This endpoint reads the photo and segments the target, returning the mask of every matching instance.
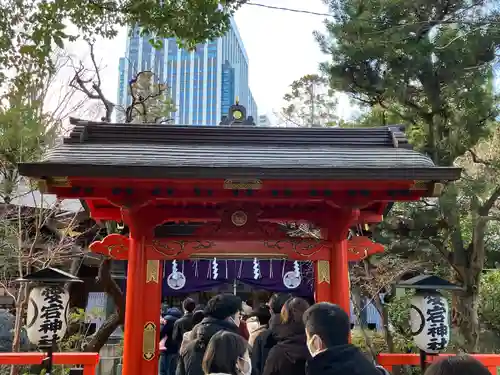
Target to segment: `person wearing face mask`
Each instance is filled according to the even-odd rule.
[[[213,336],[210,340],[204,355],[202,364],[202,368],[205,375],[251,375],[252,371],[248,345],[245,339],[240,335],[225,331],[220,331]]]
[[[302,316],[310,305],[304,299],[295,297],[287,301],[284,305],[281,312],[281,324],[275,327],[273,331],[277,342],[270,351],[264,366],[263,375],[305,375],[305,365],[310,356],[306,343],[306,336]]]
[[[367,358],[356,346],[349,344],[350,326],[350,322],[347,313],[338,306],[330,303],[323,302],[311,306],[304,314],[303,318],[307,340],[307,346],[312,358],[307,362],[306,369],[306,375],[338,375],[342,374],[355,375],[384,375],[389,374],[386,370],[370,362]]]
[[[218,332],[225,331],[238,334],[241,316],[240,313],[242,303],[240,298],[231,294],[220,294],[209,300],[205,308],[205,316],[201,322],[194,327],[190,334],[191,341],[180,350],[177,368],[176,375],[203,375],[202,364],[202,360],[208,344],[213,336]]]

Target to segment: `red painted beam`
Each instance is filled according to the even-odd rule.
[[[223,199],[237,201],[252,201],[259,200],[275,202],[289,202],[302,203],[306,201],[329,201],[342,203],[342,198],[351,201],[360,200],[367,203],[379,201],[409,200],[425,195],[426,190],[410,190],[403,188],[388,187],[383,190],[364,189],[360,188],[345,190],[330,190],[326,189],[320,190],[311,189],[303,190],[225,190],[212,190],[208,188],[198,189],[153,189],[149,190],[135,187],[125,188],[119,187],[115,188],[109,187],[52,187],[49,192],[59,195],[61,198],[82,199],[104,198],[113,201],[121,199],[139,199],[145,201],[155,199],[167,202],[189,200],[200,202],[217,202]]]
[[[400,366],[405,365],[416,366],[420,365],[420,354],[385,353],[382,353],[377,356],[377,363],[390,372],[392,372],[394,366]],[[498,366],[500,367],[500,354],[472,354],[471,356],[481,362],[491,373],[496,375]],[[436,355],[429,355],[426,362],[431,363],[456,354],[443,354]]]
[[[332,246],[329,241],[304,239],[284,239],[264,240],[248,239],[232,240],[211,238],[211,239],[187,237],[181,237],[162,240],[161,239],[150,241],[146,244],[146,260],[185,260],[195,258],[228,258],[233,259],[243,258],[247,259],[260,258],[285,258],[293,260],[309,260],[313,261],[324,260],[330,260]],[[118,234],[110,234],[102,240],[92,243],[89,248],[93,252],[119,260],[128,260],[129,238]],[[355,237],[348,241],[348,261],[358,261],[368,256],[385,251],[383,246],[373,242],[366,237]]]
[[[330,208],[320,203],[317,207],[311,207],[307,208],[299,207],[262,207],[263,213],[258,217],[262,221],[299,221],[318,222],[320,218],[327,219]],[[220,214],[218,208],[202,207],[185,207],[161,205],[156,207],[152,206],[152,210],[160,211],[161,215],[165,217],[165,221],[178,222],[214,222],[220,220]],[[92,217],[97,220],[107,220],[122,221],[121,208],[113,205],[106,200],[102,199],[86,200]],[[375,212],[365,211],[361,211],[360,215],[355,224],[374,223],[382,222],[382,215]]]
[[[170,179],[152,180],[142,179],[90,178],[71,177],[69,180],[72,186],[78,186],[87,187],[91,186],[98,187],[132,187],[138,189],[173,188],[182,190],[186,189],[191,190],[195,187],[201,187],[206,189],[219,190],[223,190],[226,180],[220,179]],[[357,180],[351,181],[311,180],[299,180],[295,181],[287,180],[261,180],[260,188],[253,191],[264,190],[297,190],[328,189],[333,191],[357,189],[361,187],[369,187],[369,190],[406,189],[414,185],[414,180],[387,181],[380,180]]]

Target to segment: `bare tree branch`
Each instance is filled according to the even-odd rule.
[[[79,67],[75,69],[75,73],[73,78],[70,83],[70,86],[82,92],[91,100],[98,100],[104,107],[105,113],[101,121],[110,122],[115,107],[114,103],[107,99],[102,90],[102,82],[100,74],[100,68],[97,63],[94,48],[94,43],[88,39],[87,41],[90,51],[90,56],[93,68],[92,71],[92,75],[89,79],[84,77],[88,72],[83,63],[84,62],[80,62]]]

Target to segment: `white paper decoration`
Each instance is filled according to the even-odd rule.
[[[295,270],[286,272],[283,277],[283,282],[286,288],[291,289],[295,289],[301,285],[302,279],[300,271],[300,266],[299,264],[296,260],[294,263],[294,269]]]
[[[410,320],[411,330],[414,341],[418,348],[427,353],[436,354],[442,351],[447,347],[450,340],[449,317],[449,309],[447,301],[442,295],[438,293],[432,294],[418,294],[413,297],[411,301]]]
[[[172,273],[168,276],[167,280],[167,284],[171,289],[178,290],[182,289],[185,286],[186,282],[186,278],[183,272],[179,272],[177,266],[177,261],[173,259],[172,264]]]
[[[36,345],[44,347],[51,346],[54,340],[58,342],[63,338],[66,332],[68,320],[69,293],[63,287],[57,286],[39,286],[31,289],[29,296],[29,302],[27,312],[27,333],[29,341]]]
[[[294,271],[296,276],[299,277],[300,277],[300,267],[298,261],[294,261]]]
[[[253,269],[254,279],[257,280],[259,279],[261,274],[260,269],[260,264],[256,257],[255,259],[254,257],[253,264]]]
[[[214,258],[212,264],[212,277],[215,281],[218,277],[218,265],[217,260],[218,259]]]

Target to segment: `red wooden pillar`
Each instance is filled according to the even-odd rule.
[[[328,239],[332,244],[332,250],[329,261],[320,261],[316,262],[316,302],[329,302],[334,303],[340,306],[350,315],[350,289],[347,246],[348,248],[347,234],[350,227],[359,214],[359,210],[347,210],[336,213],[334,221],[330,225],[328,232]]]
[[[147,260],[145,264],[145,271],[143,301],[142,307],[143,311],[142,323],[143,323],[142,357],[143,363],[141,374],[158,374],[159,358],[160,313],[161,307],[162,285],[162,269],[160,260]]]
[[[350,311],[350,294],[349,275],[347,249],[347,239],[332,240],[332,251],[330,260],[316,261],[316,278],[315,293],[317,302],[330,302],[341,306],[349,315]]]
[[[161,303],[161,287],[162,273],[159,261],[148,261],[146,257],[146,250],[145,243],[153,229],[144,225],[146,220],[142,219],[143,212],[140,216],[138,211],[127,211],[126,220],[130,230],[127,281],[123,360],[123,375],[158,374],[158,363],[159,323]]]
[[[144,291],[145,266],[145,237],[130,227],[130,236],[127,278],[125,320],[124,329],[123,368],[123,375],[130,375],[142,373],[141,369],[142,359],[142,344],[139,338],[143,336],[142,311]]]
[[[349,315],[350,313],[350,290],[347,245],[347,238],[345,237],[342,239],[332,239],[332,254],[330,264],[330,277],[333,288],[331,288],[331,302],[336,304],[343,308]]]

